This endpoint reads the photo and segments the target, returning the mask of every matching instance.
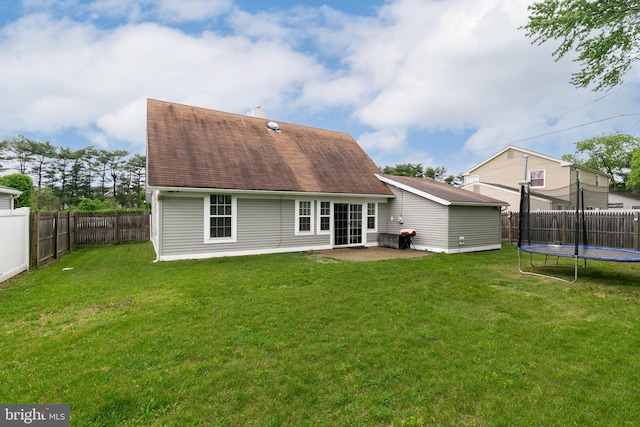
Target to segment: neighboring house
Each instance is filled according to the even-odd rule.
[[[501,209],[506,203],[489,197],[460,189],[434,180],[385,175],[379,177],[381,181],[387,183],[396,197],[389,205],[388,213],[390,221],[386,233],[400,233],[402,229],[410,228],[417,231],[413,243],[417,249],[438,252],[455,253],[499,249],[501,245]]]
[[[21,191],[15,189],[0,185],[0,210],[10,210],[14,209],[14,199],[18,198],[22,193]]]
[[[351,136],[345,133],[268,120],[260,116],[245,116],[156,100],[148,100],[147,147],[147,194],[152,204],[151,238],[158,260],[171,260],[314,250],[348,247],[377,246],[380,233],[398,233],[403,227],[416,229],[416,247],[449,252],[460,252],[461,236],[468,250],[494,249],[500,247],[499,217],[493,214],[501,203],[443,184],[438,184],[438,192],[449,189],[456,197],[429,195],[428,180],[409,181],[381,176],[378,168]],[[484,213],[478,213],[479,206],[491,210],[491,220],[484,221]],[[414,196],[421,200],[412,206],[408,201]],[[465,223],[465,228],[452,227],[450,223]],[[483,243],[475,244],[476,234],[492,235],[477,238]],[[399,225],[397,217],[405,214],[404,224]],[[469,209],[465,216],[458,213],[458,209]],[[449,242],[455,238],[456,250]],[[442,236],[446,229],[452,235]]]
[[[609,209],[640,209],[640,197],[636,196],[632,194],[620,192],[610,191],[609,194]]]
[[[0,240],[0,283],[28,269],[29,265],[29,216],[30,212],[29,208],[14,208],[14,200],[20,196],[22,192],[11,188],[0,185],[0,236],[3,236]]]
[[[575,196],[576,180],[580,179],[581,187],[588,191],[590,197],[585,197],[585,209],[608,209],[608,175],[599,171],[539,153],[513,146],[509,146],[464,173],[464,189],[506,201],[509,205],[509,210],[518,211],[520,201],[520,185],[525,179],[525,156],[527,156],[527,172],[526,181],[530,182],[531,198],[531,209],[542,210],[562,210],[575,208]]]

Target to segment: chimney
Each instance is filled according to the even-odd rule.
[[[248,115],[259,118],[266,118],[266,111],[260,106],[258,105],[254,107]]]

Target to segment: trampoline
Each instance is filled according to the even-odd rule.
[[[569,282],[576,283],[578,276],[579,260],[583,260],[584,268],[588,260],[594,260],[616,262],[640,262],[640,251],[629,249],[606,247],[589,245],[587,239],[588,234],[585,225],[584,204],[585,196],[579,180],[576,176],[575,193],[568,196],[569,203],[575,203],[575,215],[573,232],[574,244],[531,243],[530,216],[530,193],[529,188],[530,182],[526,181],[527,176],[526,155],[525,157],[525,182],[521,183],[521,194],[519,218],[518,257],[518,268],[520,273]],[[551,267],[572,267],[566,264],[560,265],[559,258],[574,258],[574,276],[572,281],[559,277],[547,275],[531,271],[522,270],[522,253],[529,253],[529,261],[532,268]],[[533,260],[533,254],[545,255],[544,265],[534,265]],[[548,264],[549,256],[556,259],[555,264]]]
[[[575,253],[575,246],[571,245],[534,244],[522,245],[519,249],[525,252],[551,256],[570,257],[576,257],[580,259],[587,259],[618,262],[640,262],[640,251],[636,251],[628,249],[612,248],[593,246],[579,246],[577,256]]]

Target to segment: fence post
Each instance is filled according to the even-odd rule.
[[[73,239],[73,244],[74,248],[77,247],[78,243],[78,223],[79,213],[75,212],[73,216],[74,217],[73,234],[74,234]]]
[[[53,243],[54,251],[53,258],[56,259],[58,258],[59,245],[58,244],[58,234],[59,228],[58,224],[59,220],[59,216],[60,212],[58,210],[53,216],[52,214],[53,230]]]
[[[634,250],[638,251],[639,249],[640,251],[640,223],[639,225],[640,216],[639,212],[636,211],[634,214]]]
[[[508,211],[507,214],[507,224],[508,228],[507,233],[508,240],[510,246],[512,243],[512,225],[513,227],[512,219],[513,213],[510,211]]]
[[[115,223],[116,243],[119,244],[121,243],[120,239],[119,230],[119,212],[116,212],[115,221]]]
[[[35,211],[30,213],[31,227],[30,238],[31,242],[30,247],[31,252],[30,255],[31,260],[30,261],[32,267],[37,267],[39,259],[39,212]]]

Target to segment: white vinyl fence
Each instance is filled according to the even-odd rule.
[[[29,223],[30,213],[29,208],[21,208],[10,210],[0,210],[0,283],[24,271],[28,270],[29,266]]]

